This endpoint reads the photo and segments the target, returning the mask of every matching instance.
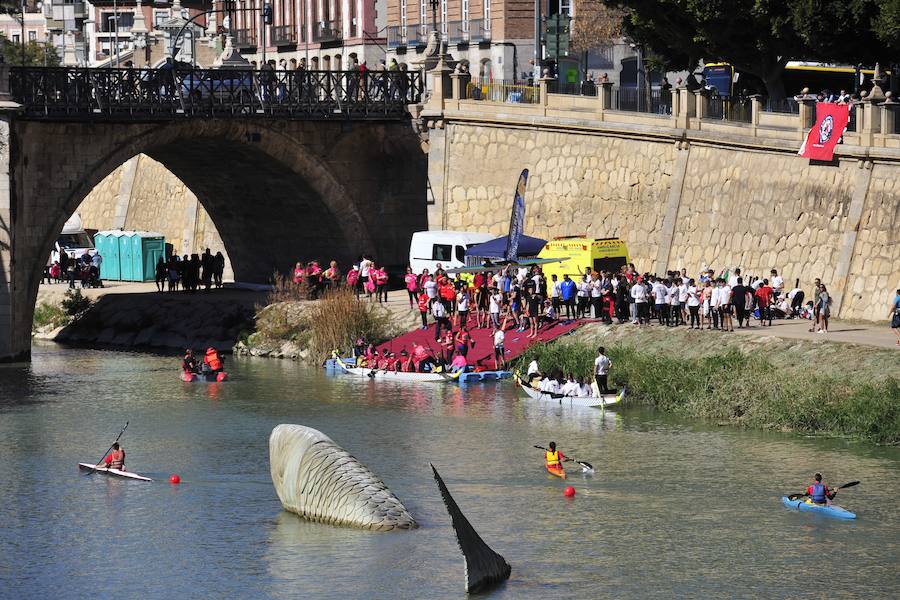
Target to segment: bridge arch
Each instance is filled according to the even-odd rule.
[[[12,237],[15,259],[12,267],[14,319],[12,344],[27,354],[33,310],[42,269],[55,238],[65,222],[95,186],[127,160],[141,152],[162,164],[196,194],[215,224],[228,251],[237,281],[265,281],[275,269],[286,272],[296,259],[338,259],[343,267],[360,254],[370,252],[386,264],[403,265],[412,231],[425,228],[425,162],[417,137],[407,124],[394,122],[272,121],[195,119],[162,123],[69,123],[12,121],[10,166],[15,202]]]

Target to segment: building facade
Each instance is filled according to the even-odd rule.
[[[454,59],[467,65],[471,74],[484,80],[525,80],[535,77],[535,3],[531,0],[406,0],[387,0],[387,35],[388,59],[409,64],[411,68],[422,62],[431,30],[437,30],[448,46],[448,52]],[[558,17],[577,19],[578,2],[574,0],[541,0],[540,37],[537,59],[541,69],[546,68],[563,82],[577,84],[589,76],[599,79],[604,74],[615,83],[633,80],[637,53],[624,39],[586,52],[578,52],[559,47],[554,37],[548,40],[547,31],[551,21]]]
[[[48,42],[48,35],[45,18],[40,8],[33,6],[27,6],[24,16],[24,25],[21,19],[21,13],[17,14],[0,13],[0,35],[15,44],[19,44],[24,38],[24,42]]]
[[[366,63],[369,68],[375,68],[385,57],[384,47],[386,42],[384,31],[386,19],[385,0],[271,0],[272,24],[264,24],[261,15],[262,0],[235,1],[236,10],[223,21],[224,28],[232,33],[234,44],[245,58],[257,62],[275,60],[280,67],[303,66],[313,70],[346,70],[357,64]]]

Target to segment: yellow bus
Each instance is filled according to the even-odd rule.
[[[595,239],[573,236],[556,238],[546,243],[537,258],[564,259],[559,262],[548,263],[543,266],[543,271],[548,281],[555,273],[560,281],[565,273],[573,279],[577,280],[587,267],[597,272],[606,271],[617,272],[621,266],[630,262],[625,242],[617,238],[603,238]]]

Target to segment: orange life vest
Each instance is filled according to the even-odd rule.
[[[214,371],[222,370],[222,362],[220,357],[217,351],[213,348],[209,348],[206,353],[205,360],[206,364],[208,364],[210,369]]]

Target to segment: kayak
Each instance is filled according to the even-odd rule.
[[[186,371],[182,371],[180,375],[181,380],[187,382],[221,382],[229,380],[226,372],[210,373],[193,373]]]
[[[804,499],[790,500],[786,495],[782,499],[783,504],[788,507],[797,509],[801,511],[819,513],[830,517],[850,520],[856,518],[856,514],[834,504],[828,505],[821,505],[812,503],[809,499]]]
[[[409,372],[375,369],[367,367],[354,367],[343,362],[340,358],[336,358],[338,364],[345,373],[361,377],[388,381],[407,382],[441,382],[454,381],[458,379],[461,372],[449,373],[451,372]]]
[[[153,481],[152,479],[138,474],[126,471],[104,467],[97,467],[94,465],[86,463],[79,463],[79,469],[87,471],[94,471],[97,473],[112,476],[143,481]]]
[[[552,475],[559,477],[562,479],[566,479],[566,473],[564,469],[560,466],[553,466],[547,465],[546,468],[548,472]]]
[[[604,408],[620,403],[624,397],[625,393],[624,388],[617,393],[601,394],[596,396],[586,397],[572,397],[553,393],[543,392],[533,387],[521,377],[517,375],[515,379],[523,390],[530,398],[563,406],[593,408]]]

